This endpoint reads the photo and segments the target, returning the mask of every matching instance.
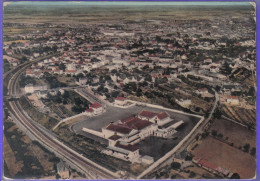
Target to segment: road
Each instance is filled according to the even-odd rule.
[[[219,95],[214,89],[215,93],[215,101],[212,109],[209,116],[201,123],[191,136],[184,144],[177,152],[178,153],[180,153],[187,148],[188,145],[194,140],[198,133],[200,133],[202,130],[210,120],[211,119],[213,114],[215,111],[215,110],[217,107],[219,100]]]
[[[27,115],[18,101],[10,101],[6,103],[11,114],[19,124],[24,126],[29,133],[35,137],[35,139],[45,146],[47,148],[51,150],[76,167],[88,175],[90,179],[114,179],[119,177],[116,174],[106,169],[86,158],[73,150],[58,140],[52,135],[48,133],[48,131],[41,127],[37,126],[31,118]],[[16,85],[18,79],[21,73],[32,63],[26,64],[14,73],[8,83],[8,88],[10,96],[15,96],[17,92]]]
[[[155,169],[157,170],[163,167],[172,163],[172,159],[177,155],[184,151],[191,143],[195,138],[202,130],[210,120],[211,119],[214,112],[217,107],[219,100],[219,94],[213,89],[215,93],[215,101],[212,109],[208,117],[209,118],[204,119],[197,128],[191,136],[181,145],[179,149],[177,149],[175,153],[166,161],[158,167],[154,168],[152,172],[153,172],[155,171]],[[150,172],[146,174],[142,176],[142,178],[146,175],[148,175]]]

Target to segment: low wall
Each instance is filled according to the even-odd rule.
[[[140,104],[138,105],[148,106],[146,107],[151,107],[159,109],[161,109],[169,111],[183,114],[196,117],[198,118],[202,118],[204,116],[194,115],[196,114],[185,113],[185,112],[172,109],[166,108],[162,106],[158,105],[153,105],[153,104],[138,102],[139,101],[126,100],[129,102],[135,103],[136,105]]]
[[[96,136],[104,138],[104,134],[100,132],[86,128],[83,128],[82,131],[92,134]]]
[[[125,109],[135,106],[135,103],[131,103],[133,104],[127,106],[123,106],[117,105],[113,103],[112,105],[111,103],[111,106]],[[129,102],[129,101],[128,100],[128,102]]]
[[[54,130],[60,125],[63,123],[64,123],[70,120],[80,116],[87,115],[84,111],[83,113],[78,114],[64,119],[59,122],[54,128],[53,126],[53,130]]]

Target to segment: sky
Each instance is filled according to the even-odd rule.
[[[147,2],[143,1],[143,2],[126,1],[122,2],[110,1],[67,1],[57,1],[53,2],[47,1],[26,1],[12,2],[8,2],[7,0],[7,4],[5,1],[4,6],[12,4],[13,5],[87,5],[91,6],[106,5],[123,5],[127,6],[132,5],[136,6],[141,5],[200,5],[198,6],[207,5],[250,5],[249,2],[225,2],[221,1],[217,2],[218,1],[212,2],[167,2]]]

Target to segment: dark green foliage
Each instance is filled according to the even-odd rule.
[[[181,164],[177,162],[173,162],[171,165],[171,168],[175,170],[176,170],[180,169],[181,165]]]
[[[231,177],[231,179],[240,179],[240,177],[238,173],[234,173]]]

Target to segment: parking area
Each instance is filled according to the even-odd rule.
[[[139,150],[141,155],[147,155],[152,156],[156,160],[163,156],[177,145],[193,128],[198,122],[200,118],[190,115],[188,115],[167,110],[166,111],[175,122],[182,120],[184,121],[184,124],[177,128],[178,132],[174,134],[171,138],[164,138],[156,137],[152,136],[145,139],[138,143]],[[98,131],[101,131],[101,128],[107,126],[111,122],[115,122],[121,119],[126,118],[130,116],[139,114],[142,110],[146,110],[155,112],[160,113],[166,110],[151,107],[143,106],[134,106],[126,109],[122,108],[115,107],[107,105],[106,112],[101,115],[92,118],[86,117],[86,119],[72,125],[72,130],[77,133],[82,134],[82,128],[84,127]]]
[[[182,125],[178,128],[177,129],[178,132],[174,134],[172,138],[149,137],[148,137],[140,142],[138,143],[139,151],[141,155],[148,155],[152,157],[156,160],[163,156],[164,155],[176,146],[192,129],[196,124],[198,122],[194,121],[185,121],[183,125]]]
[[[77,132],[78,131],[82,129],[84,127],[98,131],[101,131],[101,128],[106,126],[111,122],[115,122],[121,119],[122,119],[135,115],[139,114],[142,110],[146,110],[155,112],[159,113],[164,111],[166,110],[161,109],[144,106],[134,106],[126,109],[122,108],[115,107],[107,105],[106,112],[101,115],[93,117],[87,117],[83,120],[73,125],[73,130]],[[184,121],[185,128],[186,128],[190,131],[200,119],[196,117],[170,111],[166,111],[175,122],[182,120]]]

